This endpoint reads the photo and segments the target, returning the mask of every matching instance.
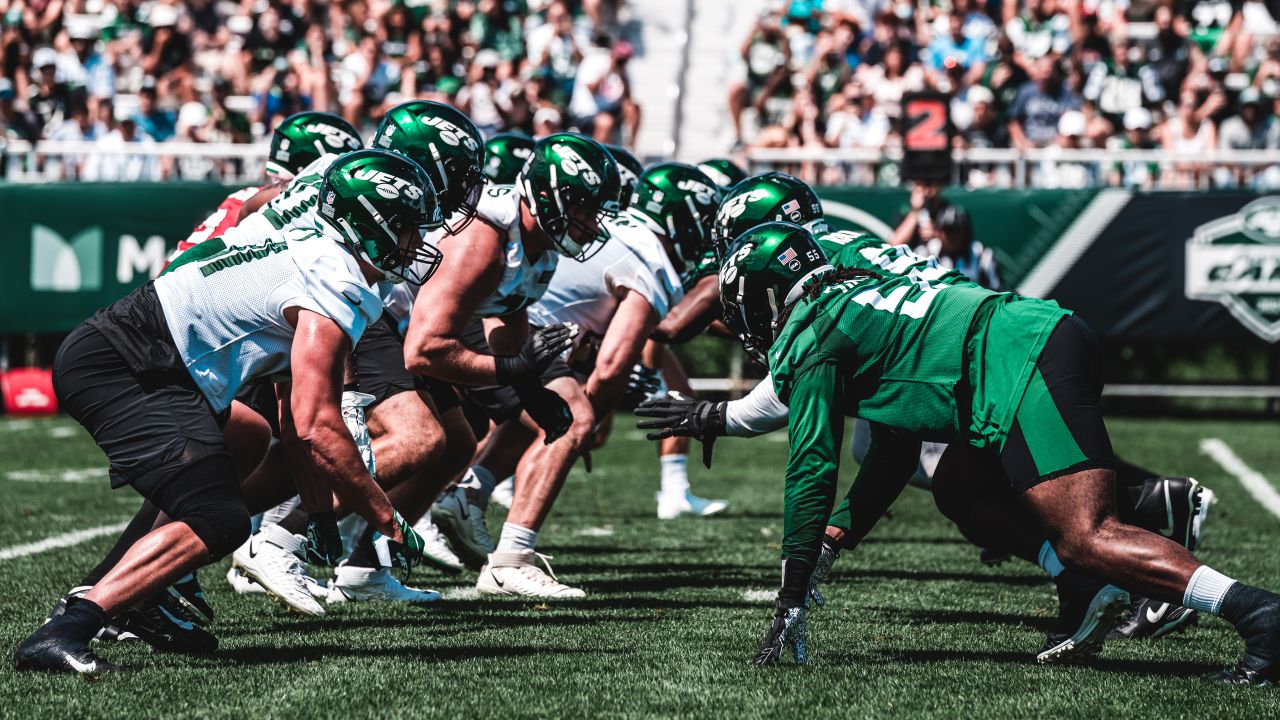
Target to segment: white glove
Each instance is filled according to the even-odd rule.
[[[377,477],[376,464],[371,445],[371,440],[365,419],[365,408],[376,400],[373,395],[352,391],[344,391],[341,404],[341,410],[344,421],[356,444],[365,465],[372,476]]]

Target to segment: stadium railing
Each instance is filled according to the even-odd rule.
[[[53,180],[215,180],[227,183],[260,182],[263,176],[268,144],[185,142],[108,144],[92,141],[42,141],[35,143],[16,140],[0,144],[0,179],[12,182],[47,182]]]
[[[1217,150],[1191,155],[1158,149],[1085,149],[1052,147],[1027,150],[986,148],[955,149],[953,153],[952,184],[1023,189],[1031,187],[1091,187],[1112,185],[1118,170],[1120,185],[1141,186],[1135,178],[1150,178],[1150,187],[1189,189],[1219,187],[1280,187],[1280,150]],[[777,170],[805,176],[821,184],[881,185],[883,170],[902,161],[902,148],[891,147],[882,149],[858,148],[748,148],[745,154],[753,172]]]

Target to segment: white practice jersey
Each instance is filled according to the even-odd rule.
[[[341,155],[327,154],[318,158],[301,171],[269,202],[235,226],[239,232],[233,240],[239,244],[257,245],[279,236],[281,230],[296,225],[304,228],[312,228],[316,223],[320,188],[326,172]]]
[[[275,238],[256,244],[242,242],[235,227],[221,240],[212,240],[187,253],[154,283],[176,346],[188,370],[216,412],[228,407],[239,388],[249,380],[288,371],[294,329],[284,315],[290,306],[310,310],[333,320],[355,345],[369,323],[379,318],[383,305],[377,290],[366,282],[355,259],[338,243],[336,231],[318,226],[307,228],[297,226],[276,233]]]
[[[576,323],[580,329],[575,344],[598,342],[604,335],[621,300],[629,290],[638,293],[653,307],[659,319],[664,318],[672,307],[682,299],[683,291],[679,277],[659,239],[636,218],[625,212],[616,218],[606,219],[603,224],[610,234],[609,240],[586,262],[565,262],[560,265],[543,297],[528,310],[532,324]]]
[[[529,307],[545,293],[556,271],[559,255],[554,252],[546,252],[535,261],[525,254],[520,227],[520,200],[513,185],[490,185],[484,188],[477,206],[477,221],[483,221],[497,229],[505,249],[503,276],[497,290],[485,299],[474,315],[483,318],[507,315]],[[404,282],[393,289],[387,301],[387,311],[396,321],[402,334],[406,331],[415,298],[420,286]],[[437,246],[445,231],[439,230],[424,236],[427,244]]]

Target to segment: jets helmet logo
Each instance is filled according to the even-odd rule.
[[[360,168],[355,171],[354,175],[356,179],[370,182],[375,184],[377,193],[386,199],[395,199],[403,196],[410,200],[416,200],[422,197],[423,191],[411,182],[382,171],[366,168]]]
[[[585,159],[570,146],[562,144],[555,144],[551,148],[560,159],[560,167],[570,176],[581,176],[586,182],[592,185],[597,185],[601,184],[601,178]]]
[[[452,146],[463,146],[468,150],[473,151],[478,148],[478,141],[453,123],[441,117],[422,117],[422,123],[436,129],[440,132],[440,138],[446,143]]]
[[[359,140],[340,128],[322,123],[312,123],[303,128],[309,134],[322,136],[326,146],[335,149],[359,149],[361,144]]]
[[[727,224],[744,213],[748,204],[763,199],[768,196],[767,192],[761,189],[757,189],[733,197],[725,201],[721,206],[718,212],[718,221],[722,224]]]
[[[715,196],[715,191],[707,185],[696,180],[686,179],[678,182],[677,185],[678,189],[688,192],[692,194],[697,204],[702,205],[708,205],[713,204]]]

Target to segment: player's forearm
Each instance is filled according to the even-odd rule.
[[[796,386],[791,395],[790,452],[784,490],[784,531],[782,547],[782,557],[812,566],[816,561],[821,541],[834,500],[844,419],[835,365],[822,365],[809,369],[802,377],[792,378]]]
[[[410,372],[454,383],[468,385],[498,385],[496,357],[469,350],[458,338],[436,338],[415,347],[406,342],[405,351],[405,365]]]
[[[843,548],[855,548],[889,508],[906,486],[919,463],[920,445],[918,441],[890,434],[882,430],[873,428],[872,440],[850,490],[827,521],[828,526],[839,528],[845,532],[842,543]]]
[[[344,505],[368,521],[372,528],[392,537],[397,531],[394,521],[394,511],[386,495],[368,471],[339,413],[335,411],[318,416],[314,421],[299,424],[295,431],[284,438],[291,460],[296,459],[302,472],[316,478],[326,478],[330,487]]]
[[[629,370],[611,370],[603,374],[597,366],[596,371],[589,377],[585,388],[585,392],[594,412],[597,417],[602,417],[614,410],[625,394],[629,377]]]
[[[739,437],[752,437],[775,431],[787,427],[788,409],[778,397],[774,389],[771,377],[766,377],[745,397],[728,402],[725,409],[725,430],[727,435]]]

